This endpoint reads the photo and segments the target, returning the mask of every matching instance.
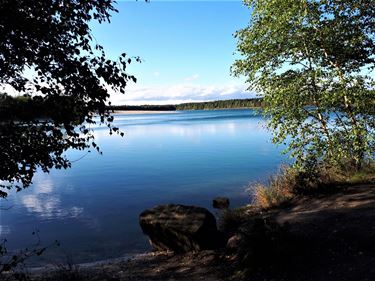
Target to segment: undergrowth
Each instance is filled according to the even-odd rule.
[[[270,177],[266,183],[257,183],[250,186],[249,189],[254,205],[264,209],[268,209],[278,207],[299,195],[304,194],[311,194],[318,193],[322,191],[329,191],[330,188],[362,183],[373,182],[375,181],[375,162],[369,162],[364,164],[361,170],[352,169],[348,166],[344,166],[344,168],[339,168],[321,165],[321,166],[316,167],[314,171],[308,174],[299,172],[292,166],[282,166],[277,174]]]

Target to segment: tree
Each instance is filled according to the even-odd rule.
[[[246,75],[251,88],[255,89],[265,100],[265,115],[270,116],[269,127],[274,133],[274,143],[288,143],[288,149],[296,160],[296,166],[302,170],[307,169],[306,162],[315,165],[323,162],[329,165],[351,165],[359,170],[363,162],[374,157],[375,107],[374,75],[375,49],[375,2],[370,0],[248,0],[244,2],[251,10],[251,21],[248,27],[238,31],[235,35],[238,40],[238,50],[242,57],[234,63],[232,70],[235,75]]]
[[[14,113],[1,114],[0,129],[0,196],[7,197],[7,189],[15,187],[19,190],[30,185],[34,174],[38,168],[46,172],[53,168],[68,168],[71,162],[63,154],[68,148],[83,149],[91,146],[99,150],[94,141],[90,125],[96,122],[95,116],[108,126],[110,133],[115,132],[122,134],[112,124],[113,118],[106,110],[110,89],[123,93],[129,80],[136,82],[136,77],[126,74],[126,68],[132,59],[123,54],[116,60],[108,59],[102,46],[94,42],[89,24],[93,19],[101,23],[110,20],[110,12],[117,12],[111,0],[90,0],[86,1],[66,0],[45,0],[41,1],[19,0],[0,0],[0,84],[3,88],[1,98],[0,110]],[[6,103],[10,99],[6,93],[10,88],[24,95],[26,102]],[[34,108],[26,111],[27,106]],[[11,103],[12,108],[5,108]],[[25,111],[33,113],[28,115]],[[39,108],[44,108],[42,113]]]

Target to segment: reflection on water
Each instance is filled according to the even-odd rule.
[[[53,171],[49,174],[37,173],[32,187],[19,193],[13,193],[7,201],[1,201],[2,207],[13,207],[6,211],[1,211],[0,222],[0,235],[7,238],[11,247],[18,248],[29,246],[32,241],[31,233],[38,229],[42,243],[47,244],[57,239],[61,242],[62,247],[49,250],[39,262],[50,262],[63,259],[65,255],[73,256],[76,263],[120,256],[126,253],[141,252],[149,248],[138,226],[138,216],[141,211],[156,204],[175,203],[200,205],[210,208],[211,200],[216,196],[226,196],[230,198],[232,206],[246,203],[250,200],[245,190],[250,182],[264,179],[275,171],[284,158],[280,153],[280,149],[270,143],[270,134],[263,128],[265,121],[252,110],[220,110],[212,111],[179,112],[166,114],[117,115],[114,123],[126,133],[124,138],[116,136],[109,137],[108,131],[102,126],[94,127],[96,140],[105,154],[68,151],[71,160],[79,159],[70,170],[62,171]]]
[[[53,183],[51,178],[45,175],[40,175],[34,183],[31,193],[25,194],[26,192],[18,194],[18,197],[24,207],[26,208],[27,212],[31,213],[44,219],[57,219],[69,217],[76,218],[83,213],[83,208],[75,206],[67,208],[62,206],[61,200],[59,195],[56,191],[55,193]]]

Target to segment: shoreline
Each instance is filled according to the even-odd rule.
[[[114,111],[110,113],[116,115],[121,114],[135,115],[140,114],[169,114],[187,111],[207,111],[228,110],[260,110],[263,108],[259,107],[241,107],[239,108],[216,108],[196,109],[186,109],[166,110],[114,110]]]
[[[253,281],[274,280],[279,281],[319,280],[336,281],[348,276],[347,280],[358,280],[358,274],[365,272],[362,280],[366,280],[375,273],[375,249],[370,229],[375,229],[375,180],[370,180],[366,182],[350,184],[349,186],[339,185],[329,193],[324,193],[314,196],[304,196],[296,197],[287,205],[272,209],[262,211],[262,218],[268,221],[268,227],[279,226],[273,234],[280,247],[275,253],[262,242],[262,247],[254,254],[258,261],[267,261],[267,267],[253,267]],[[170,252],[148,252],[137,254],[125,255],[121,257],[80,264],[57,267],[53,265],[30,269],[34,280],[42,281],[65,280],[56,278],[60,276],[81,276],[90,281],[105,280],[110,277],[115,279],[109,280],[160,281],[183,281],[200,280],[203,275],[206,281],[220,281],[247,280],[246,272],[236,266],[236,261],[241,260],[241,256],[237,256],[239,247],[248,247],[252,248],[251,244],[236,244],[234,252],[229,252],[225,249],[211,250],[175,255]],[[248,223],[258,218],[259,214],[256,210],[246,208],[241,211],[242,219],[238,227],[245,227]],[[235,274],[242,271],[244,279]],[[274,258],[270,260],[268,258],[271,253],[275,254]],[[331,274],[327,276],[327,270],[331,270]],[[267,243],[274,240],[265,240]]]
[[[114,258],[103,259],[90,262],[85,262],[73,264],[77,267],[83,269],[88,269],[93,268],[99,266],[103,266],[118,263],[130,261],[137,261],[154,257],[160,255],[167,254],[167,252],[155,252],[149,251],[151,252],[135,253],[129,254],[125,254],[122,256]],[[48,263],[50,264],[30,266],[28,268],[29,272],[36,274],[52,272],[59,270],[55,263]]]
[[[175,111],[165,111],[147,110],[114,110],[114,111],[110,113],[115,115],[122,114],[133,115],[142,114],[168,114],[177,112]]]

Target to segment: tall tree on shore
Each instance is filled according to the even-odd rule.
[[[38,167],[46,173],[52,168],[68,168],[71,162],[63,154],[68,148],[83,149],[90,146],[97,147],[93,140],[93,135],[89,125],[95,123],[94,115],[99,114],[99,122],[104,123],[108,126],[110,133],[119,131],[112,124],[113,119],[105,109],[111,89],[123,93],[129,81],[136,81],[135,77],[126,73],[126,68],[132,59],[123,54],[116,60],[108,59],[102,46],[93,39],[89,24],[93,19],[100,23],[110,21],[110,12],[117,12],[111,0],[89,0],[85,1],[67,0],[42,0],[38,1],[22,0],[0,0],[0,82],[2,99],[6,99],[6,94],[12,90],[27,96],[29,101],[22,104],[27,105],[48,105],[48,115],[41,119],[35,107],[31,112],[35,112],[35,116],[26,116],[20,109],[18,114],[10,114],[0,120],[0,197],[7,197],[7,189],[14,187],[19,189],[29,186]]]
[[[279,143],[289,142],[288,149],[296,160],[296,165],[302,170],[311,169],[306,163],[313,165],[323,162],[333,165],[351,165],[358,170],[365,160],[374,157],[375,109],[374,73],[375,63],[375,2],[371,0],[246,0],[245,4],[251,9],[251,18],[249,26],[237,32],[235,36],[238,40],[238,50],[242,57],[234,63],[232,70],[235,75],[245,75],[251,88],[264,96],[266,108],[265,114],[270,116],[269,127],[274,132],[274,142]]]

